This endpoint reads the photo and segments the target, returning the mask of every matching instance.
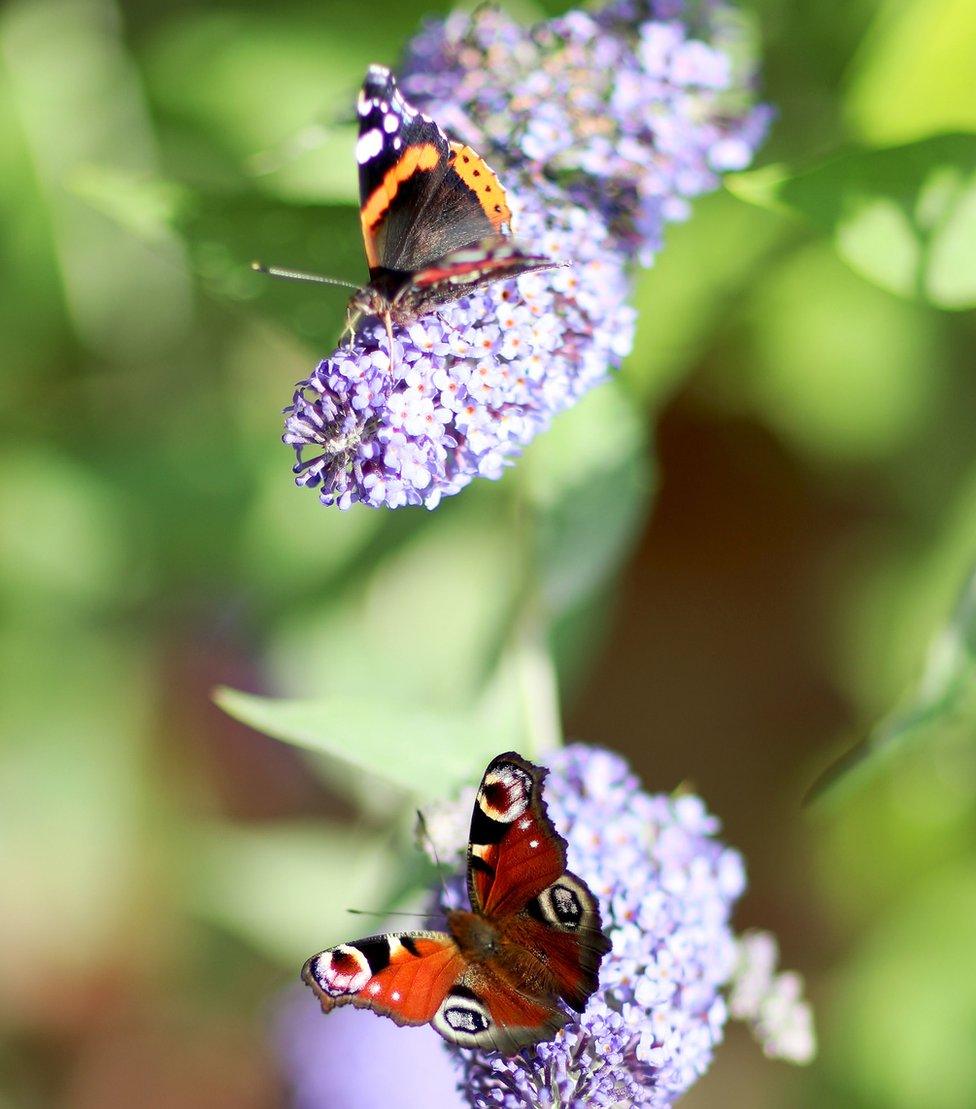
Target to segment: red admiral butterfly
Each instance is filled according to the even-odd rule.
[[[356,151],[359,168],[362,231],[371,282],[351,299],[352,312],[407,323],[486,284],[555,265],[549,258],[521,250],[510,238],[511,213],[497,176],[471,147],[448,140],[437,124],[405,101],[390,70],[374,64],[368,71],[358,100],[359,134]]]
[[[350,332],[364,315],[384,320],[392,347],[392,323],[405,324],[490,283],[558,265],[547,257],[522,250],[511,238],[511,214],[504,190],[493,171],[470,146],[448,140],[438,124],[406,102],[388,68],[373,64],[368,71],[358,100],[359,132],[356,153],[359,170],[362,232],[371,281],[350,299]],[[340,284],[319,276],[255,264],[256,268],[275,276]]]
[[[301,973],[327,1013],[342,1003],[368,1008],[403,1025],[431,1024],[446,1039],[461,1046],[511,1053],[555,1035],[571,1018],[558,999],[580,1013],[597,987],[600,962],[611,946],[602,932],[598,903],[585,883],[566,869],[566,844],[549,819],[541,794],[545,771],[511,752],[497,756],[487,767],[474,806],[467,857],[467,884],[472,909],[447,912],[447,932],[423,931],[379,935],[329,948],[308,960]]]

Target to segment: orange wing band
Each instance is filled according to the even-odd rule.
[[[437,147],[431,142],[406,148],[397,162],[391,166],[361,209],[361,222],[368,263],[371,268],[379,264],[373,243],[373,230],[394,199],[401,184],[418,171],[429,171],[438,164],[439,158]]]
[[[460,177],[476,194],[484,212],[496,231],[503,232],[511,220],[511,211],[507,203],[505,192],[494,172],[470,146],[452,142],[450,164]]]

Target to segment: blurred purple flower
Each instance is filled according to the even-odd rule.
[[[290,1088],[289,1105],[294,1109],[387,1109],[394,1105],[401,1109],[462,1109],[464,1102],[457,1090],[456,1073],[442,1047],[443,1040],[430,1028],[399,1028],[393,1023],[353,1009],[339,1009],[325,1019],[315,998],[304,985],[297,985],[284,995],[274,1023],[274,1043]]]
[[[799,1064],[809,1063],[816,1054],[816,1040],[811,1009],[803,996],[803,979],[794,972],[775,973],[779,954],[776,939],[770,933],[753,930],[740,937],[738,959],[729,1001],[730,1014],[735,1018],[746,1022],[768,1056]]]
[[[622,758],[605,750],[575,744],[550,755],[545,795],[550,816],[568,843],[569,867],[586,881],[600,901],[604,925],[614,945],[601,967],[600,987],[582,1014],[553,1039],[510,1058],[483,1052],[454,1051],[468,1103],[476,1109],[637,1105],[670,1106],[708,1068],[730,1012],[725,996],[730,987],[741,1016],[756,1026],[764,1013],[767,1026],[757,1030],[767,1052],[799,1063],[813,1056],[812,1019],[800,996],[800,979],[792,974],[773,980],[768,946],[758,955],[754,933],[739,943],[729,925],[732,908],[746,886],[741,856],[715,838],[720,825],[697,797],[646,794]],[[441,804],[424,811],[430,842],[442,859],[454,857],[464,836],[460,814],[471,810],[468,792],[457,805]],[[460,873],[449,883],[445,907],[463,905],[465,883]]]
[[[454,15],[426,27],[411,45],[403,71],[403,89],[453,135],[472,144],[500,173],[510,199],[518,241],[569,266],[497,284],[394,332],[393,374],[383,326],[367,327],[299,384],[286,414],[284,441],[296,449],[296,483],[317,489],[324,504],[433,507],[478,476],[495,478],[555,416],[618,366],[632,345],[635,314],[627,304],[630,262],[649,265],[661,244],[664,222],[688,217],[688,199],[716,187],[719,172],[747,165],[769,122],[767,108],[748,108],[750,73],[738,72],[730,59],[740,53],[728,10],[712,3],[618,0],[591,15],[579,11],[527,29],[491,7]]]

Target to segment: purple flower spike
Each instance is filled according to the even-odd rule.
[[[413,40],[402,75],[403,91],[452,135],[487,156],[506,188],[518,244],[564,265],[488,287],[405,326],[393,325],[393,352],[383,325],[367,326],[300,383],[286,414],[284,441],[296,450],[296,483],[318,489],[322,503],[346,508],[358,501],[375,507],[423,504],[430,509],[478,476],[496,478],[552,419],[615,369],[632,346],[635,316],[628,304],[630,262],[649,265],[660,246],[665,222],[687,217],[689,199],[717,187],[719,172],[746,166],[768,125],[768,109],[747,107],[749,75],[735,72],[726,40],[729,24],[716,5],[620,0],[593,14],[574,12],[528,30],[490,7],[432,24]]]
[[[385,330],[380,324],[359,333],[354,344],[320,363],[309,380],[300,384],[287,414],[284,441],[297,449],[296,482],[320,488],[321,501],[344,508],[357,501],[376,507],[423,503],[429,509],[479,476],[499,478],[507,461],[549,423],[554,413],[570,405],[631,348],[635,312],[625,303],[629,290],[623,260],[610,248],[606,225],[556,194],[546,204],[540,194],[508,198],[517,215],[520,239],[536,244],[555,260],[573,264],[546,274],[528,274],[481,291],[405,328],[395,328],[394,371],[391,375]]]
[[[575,744],[550,755],[545,797],[551,819],[568,844],[568,863],[598,897],[604,926],[614,946],[601,965],[599,988],[583,1012],[551,1040],[512,1056],[452,1049],[467,1103],[477,1109],[536,1109],[541,1106],[581,1109],[585,1106],[671,1106],[707,1069],[730,1012],[726,997],[731,991],[734,1014],[755,1025],[766,1052],[796,1062],[810,1061],[813,1051],[812,1021],[796,975],[770,976],[776,950],[767,960],[755,955],[754,933],[739,942],[730,927],[731,910],[746,887],[742,857],[715,838],[720,825],[696,796],[648,795],[620,757],[602,749]],[[456,805],[435,805],[424,814],[430,841],[442,860],[455,857],[464,833],[457,815],[470,810],[470,793]],[[449,883],[443,907],[454,907],[465,900],[461,873]]]

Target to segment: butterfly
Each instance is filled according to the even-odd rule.
[[[467,885],[472,910],[449,910],[446,930],[388,933],[337,945],[308,959],[301,974],[327,1012],[344,1003],[370,1009],[403,1025],[431,1024],[446,1040],[466,1048],[480,1048],[510,1054],[539,1041],[550,1039],[572,1018],[560,1004],[560,1000],[580,1014],[597,987],[600,962],[611,946],[601,929],[599,906],[585,882],[566,869],[566,844],[549,819],[541,792],[546,771],[511,751],[494,758],[485,771],[474,805],[467,855]]]
[[[498,177],[470,146],[448,140],[436,122],[406,102],[389,68],[373,64],[368,71],[358,99],[359,133],[356,149],[361,198],[360,217],[370,281],[349,301],[353,321],[365,315],[383,319],[389,334],[392,322],[405,324],[490,283],[556,265],[550,258],[523,249],[511,238],[511,212]]]

